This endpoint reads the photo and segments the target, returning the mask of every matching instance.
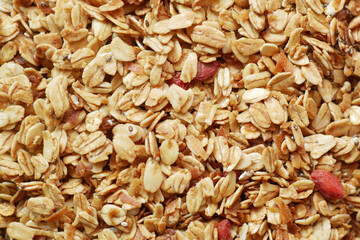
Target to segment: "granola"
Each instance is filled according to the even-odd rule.
[[[360,173],[359,169],[360,151],[360,0],[150,0],[0,0],[0,239],[89,239],[110,240],[121,239],[192,240],[323,239],[360,239]]]

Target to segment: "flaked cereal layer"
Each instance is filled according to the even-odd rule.
[[[1,239],[29,239],[170,240],[214,240],[303,239],[316,240],[359,239],[360,203],[359,137],[360,123],[360,0],[354,0],[127,0],[0,0],[0,223]]]

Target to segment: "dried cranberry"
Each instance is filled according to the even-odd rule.
[[[199,81],[204,81],[208,79],[212,76],[217,72],[219,67],[219,63],[216,61],[208,63],[205,63],[198,61],[197,69],[197,73],[194,79],[192,80]],[[174,76],[168,81],[169,87],[170,85],[175,84],[184,89],[188,89],[189,85],[189,83],[185,83],[180,79],[181,71],[180,72],[176,72]]]
[[[168,81],[168,85],[171,86],[173,84],[177,85],[182,88],[186,90],[188,89],[189,85],[189,83],[184,83],[180,78],[181,72],[176,72],[174,76]]]
[[[344,197],[344,190],[342,185],[338,178],[331,173],[323,170],[316,170],[311,173],[311,177],[316,187],[321,194],[325,197],[331,199],[343,199]]]
[[[215,61],[208,63],[204,63],[200,61],[198,61],[197,69],[197,73],[194,79],[195,80],[200,81],[204,81],[208,79],[212,76],[217,72],[219,67],[219,63],[216,61]]]
[[[225,220],[220,221],[217,226],[218,236],[218,240],[230,240],[231,238],[230,228],[230,224],[229,220],[225,219]]]

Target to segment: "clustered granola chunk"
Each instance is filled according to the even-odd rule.
[[[358,134],[360,130],[360,0],[40,0],[0,0],[0,235],[0,239],[88,239],[111,240],[120,239],[193,240],[320,239],[324,240],[353,239],[360,237],[360,148]]]

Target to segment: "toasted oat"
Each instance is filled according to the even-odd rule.
[[[221,48],[225,46],[226,39],[224,33],[222,32],[218,29],[214,27],[206,25],[198,25],[193,28],[191,35],[191,38],[194,42],[199,43],[210,46],[211,47],[217,48]]]
[[[112,40],[110,47],[112,53],[115,58],[116,59],[120,61],[126,61],[126,62],[134,60],[136,57],[136,55],[134,47],[131,46],[126,43],[120,38],[116,38]]]
[[[256,53],[260,51],[260,50],[264,43],[265,45],[265,41],[261,39],[251,39],[241,38],[233,43],[235,47],[239,52],[241,54],[245,56],[248,56]]]

